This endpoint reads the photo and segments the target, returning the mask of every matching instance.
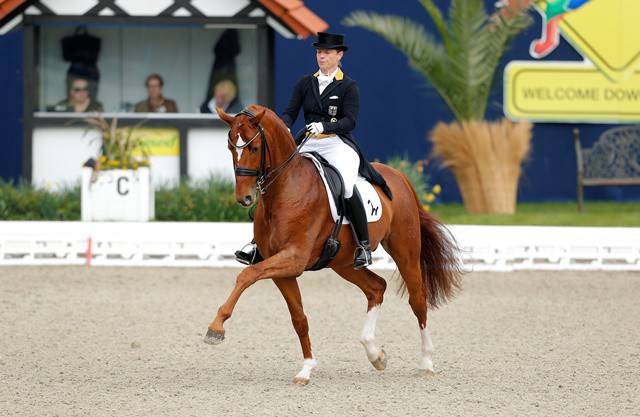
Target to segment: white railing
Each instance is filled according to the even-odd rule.
[[[105,223],[75,222],[0,222],[0,265],[80,265],[208,267],[242,266],[235,261],[233,253],[252,238],[252,225],[248,223]],[[558,270],[623,270],[640,271],[640,228],[589,228],[567,227],[489,226],[470,226],[454,225],[449,228],[464,250],[463,259],[466,266],[474,270],[508,271],[519,269]],[[393,260],[380,247],[374,254],[374,269],[396,269]]]

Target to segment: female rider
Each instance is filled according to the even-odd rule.
[[[382,176],[365,160],[356,144],[351,132],[355,127],[359,109],[359,90],[357,82],[346,76],[339,67],[340,61],[348,47],[344,43],[344,35],[318,32],[318,42],[313,43],[319,68],[315,74],[303,76],[295,86],[288,106],[281,118],[290,130],[302,107],[307,130],[310,134],[310,138],[301,149],[301,152],[317,152],[338,169],[342,176],[345,187],[344,195],[346,203],[347,215],[352,224],[357,249],[354,256],[354,269],[361,269],[371,265],[371,253],[366,212],[355,184],[359,174],[381,187],[390,199],[391,194]],[[236,251],[237,258],[241,263],[250,264],[258,262],[262,259],[258,252],[256,245],[252,245],[249,251]]]

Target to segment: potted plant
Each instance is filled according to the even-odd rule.
[[[468,213],[515,213],[517,190],[522,164],[530,152],[532,124],[525,122],[514,123],[505,119],[495,122],[485,121],[485,114],[494,82],[498,75],[499,64],[512,40],[533,21],[521,0],[497,3],[501,8],[492,15],[487,14],[482,0],[451,0],[448,21],[432,0],[420,0],[434,23],[440,37],[440,42],[420,24],[409,19],[356,10],[342,22],[349,26],[358,26],[377,33],[406,55],[410,66],[421,73],[446,103],[457,120],[451,123],[438,123],[428,136],[434,145],[433,154],[443,160],[443,165],[451,168],[459,186]]]
[[[149,153],[142,137],[135,133],[143,121],[132,127],[118,128],[118,120],[115,116],[110,124],[100,113],[88,115],[84,120],[87,125],[86,133],[93,130],[98,132],[102,154],[96,159],[91,159],[83,166],[81,196],[81,217],[83,221],[147,221],[154,218],[155,195],[149,161]]]

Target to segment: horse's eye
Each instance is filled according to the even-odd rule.
[[[252,148],[252,152],[254,153],[257,153],[259,149],[259,146],[255,146]]]

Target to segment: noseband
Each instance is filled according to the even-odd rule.
[[[284,171],[306,142],[310,136],[308,133],[294,152],[282,163],[274,169],[267,173],[266,158],[266,153],[268,149],[268,144],[264,130],[261,124],[258,124],[258,131],[249,141],[240,146],[236,145],[231,140],[230,131],[228,135],[228,143],[237,150],[242,150],[247,147],[260,135],[262,142],[260,168],[256,170],[240,167],[235,167],[235,176],[253,176],[258,177],[256,187],[262,196],[267,190]],[[255,114],[246,108],[235,116],[245,115],[255,119]],[[273,174],[276,174],[271,181],[268,181]],[[269,155],[271,156],[270,150]]]

